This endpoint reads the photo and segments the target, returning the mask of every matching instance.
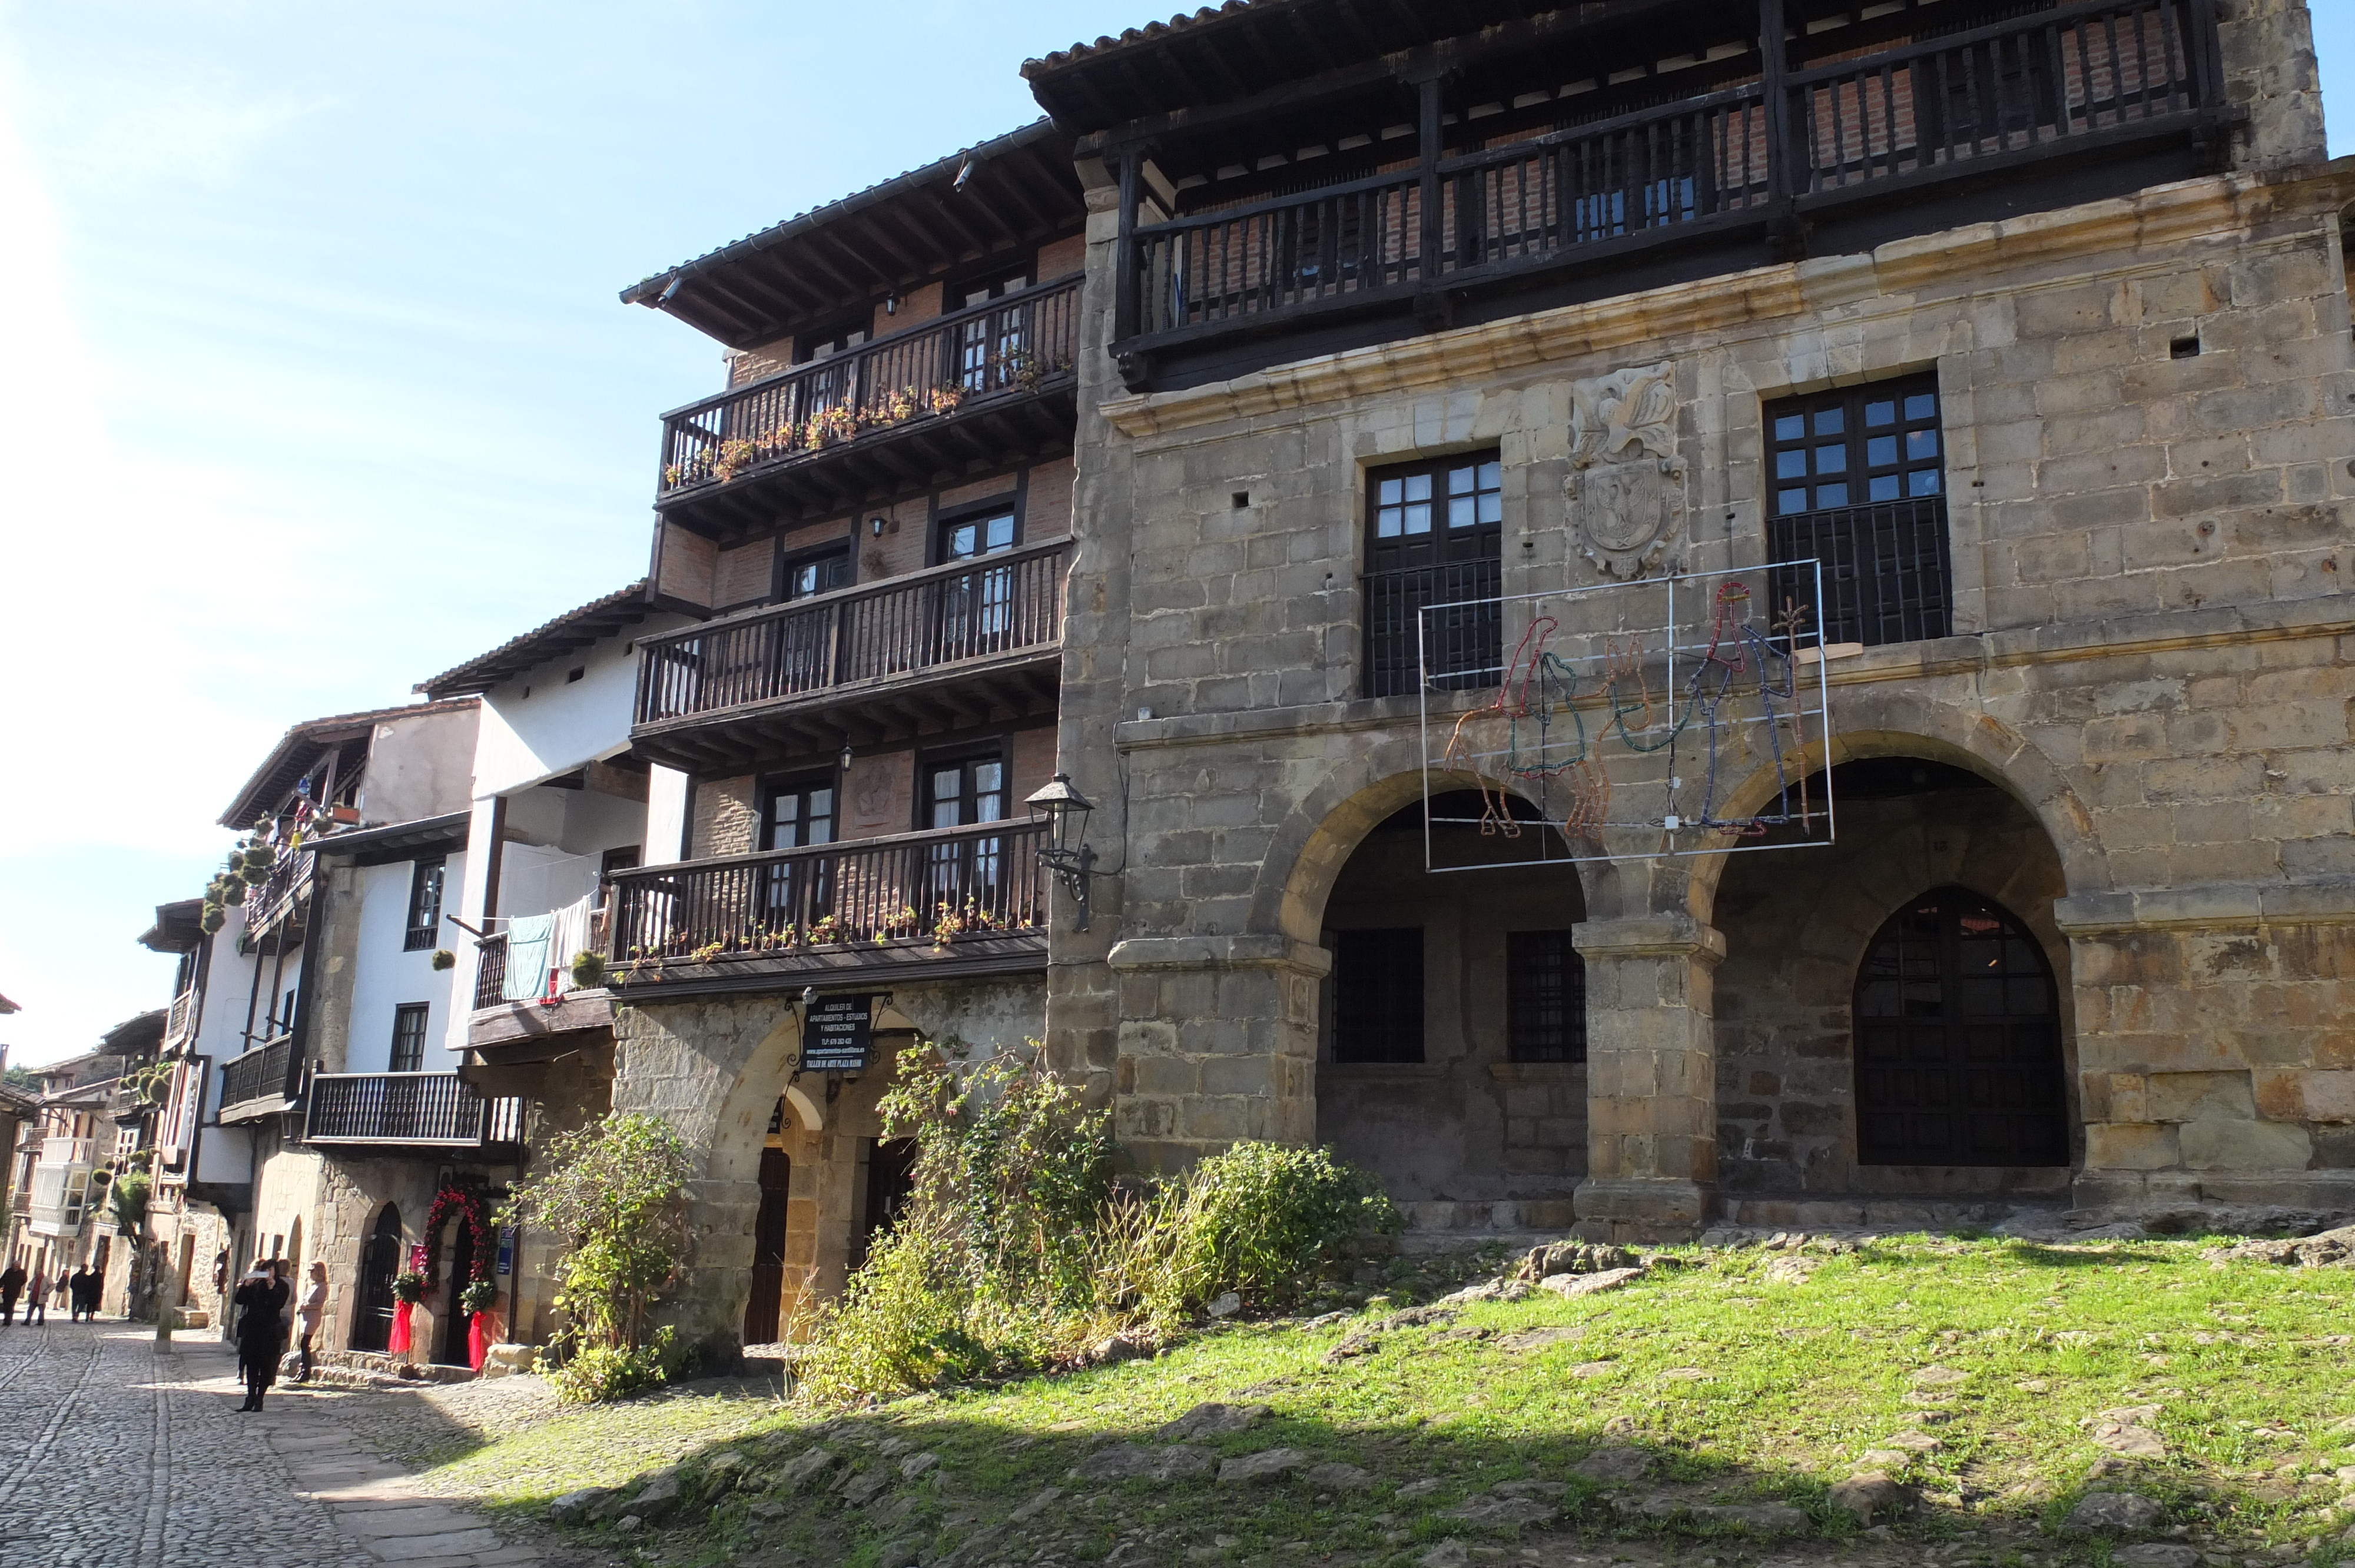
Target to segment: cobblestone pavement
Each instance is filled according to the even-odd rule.
[[[547,1560],[531,1545],[509,1545],[475,1516],[413,1491],[402,1471],[366,1446],[353,1429],[356,1407],[335,1396],[279,1389],[260,1414],[242,1414],[232,1353],[208,1339],[184,1336],[161,1355],[145,1325],[52,1323],[0,1327],[0,1568],[541,1568]]]

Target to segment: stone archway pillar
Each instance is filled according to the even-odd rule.
[[[1332,965],[1324,948],[1272,934],[1131,938],[1114,945],[1107,960],[1121,988],[1115,1075],[1116,1136],[1133,1157],[1146,1169],[1173,1170],[1246,1139],[1305,1146],[1315,1141],[1318,985]]]
[[[1711,977],[1726,948],[1721,933],[1686,914],[1667,914],[1591,920],[1573,927],[1573,943],[1586,963],[1588,1035],[1588,1174],[1573,1194],[1580,1234],[1595,1240],[1687,1240],[1708,1221],[1714,1197],[1717,1156]]]

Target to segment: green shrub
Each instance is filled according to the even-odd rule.
[[[677,1279],[686,1238],[685,1198],[688,1164],[684,1142],[666,1122],[640,1113],[613,1113],[596,1125],[551,1139],[546,1172],[519,1182],[497,1218],[502,1224],[534,1223],[571,1243],[560,1264],[554,1304],[570,1319],[558,1337],[555,1380],[561,1398],[608,1399],[668,1375],[679,1355],[670,1329],[651,1332],[650,1310]]]
[[[1297,1298],[1321,1266],[1366,1234],[1393,1233],[1401,1227],[1401,1217],[1374,1176],[1336,1159],[1330,1150],[1244,1141],[1197,1164],[1175,1187],[1174,1221],[1185,1253],[1185,1275],[1207,1296],[1232,1289],[1254,1306],[1283,1305]]]
[[[927,1053],[905,1053],[882,1106],[887,1133],[917,1139],[911,1202],[837,1300],[799,1325],[811,1346],[799,1366],[805,1395],[826,1404],[1090,1362],[1121,1343],[1132,1348],[1166,1342],[1220,1293],[1232,1289],[1255,1305],[1279,1305],[1302,1295],[1322,1266],[1368,1234],[1396,1229],[1400,1219],[1376,1181],[1322,1150],[1243,1143],[1155,1188],[1114,1189],[1108,1115],[1086,1108],[1074,1089],[1035,1064],[1002,1056],[961,1077]]]

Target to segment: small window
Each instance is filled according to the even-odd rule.
[[[1773,403],[1766,409],[1775,514],[1783,516],[1874,503],[1929,499],[1943,494],[1943,441],[1935,376],[1924,376]]]
[[[845,587],[850,583],[851,565],[848,546],[845,546],[785,558],[781,564],[781,579],[777,597],[787,603]]]
[[[1586,1059],[1585,981],[1582,959],[1573,947],[1569,930],[1509,932],[1507,940],[1507,970],[1508,1059],[1517,1063],[1581,1063]]]
[[[436,948],[442,915],[446,863],[442,859],[415,863],[408,908],[405,951],[429,950]]]
[[[928,759],[923,769],[923,828],[943,829],[1003,821],[1007,816],[1008,771],[1002,748],[996,747],[962,757]]]
[[[774,782],[768,787],[761,849],[780,850],[826,844],[835,841],[837,783],[830,774],[813,778]]]
[[[1338,931],[1333,936],[1333,1061],[1337,1064],[1412,1064],[1424,1061],[1423,931],[1419,927]]]
[[[421,1070],[430,1011],[429,1003],[411,1003],[397,1005],[391,1044],[389,1071],[396,1073],[414,1073]]]
[[[1497,453],[1487,452],[1372,471],[1368,476],[1364,623],[1366,695],[1385,696],[1414,693],[1422,671],[1441,689],[1465,689],[1496,684],[1502,677],[1501,555],[1502,469]],[[1423,616],[1425,606],[1449,606]]]
[[[943,564],[975,558],[1013,549],[1018,540],[1017,515],[1011,506],[942,523],[938,541],[938,561]]]

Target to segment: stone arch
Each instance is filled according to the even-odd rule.
[[[1793,779],[1842,762],[1884,757],[1914,758],[1963,768],[2005,791],[2041,825],[2059,857],[2070,893],[2103,890],[2110,885],[2105,854],[2089,810],[2049,757],[2019,732],[1992,716],[1896,690],[1871,690],[1841,695],[1833,710],[1840,726],[1827,744],[1818,737],[1785,763],[1784,777]],[[1711,920],[1716,890],[1732,854],[1718,852],[1690,857],[1685,890],[1686,910],[1704,925]],[[1777,772],[1770,762],[1757,767],[1731,789],[1716,810],[1719,817],[1736,817],[1760,810],[1778,790]]]
[[[1468,772],[1434,770],[1425,775],[1420,740],[1391,736],[1370,746],[1332,772],[1284,816],[1265,853],[1252,897],[1251,930],[1277,933],[1312,947],[1318,944],[1327,898],[1351,856],[1377,825],[1423,796],[1427,782],[1432,792],[1497,786]],[[1587,863],[1576,866],[1589,909],[1595,908],[1595,888],[1589,883]]]

